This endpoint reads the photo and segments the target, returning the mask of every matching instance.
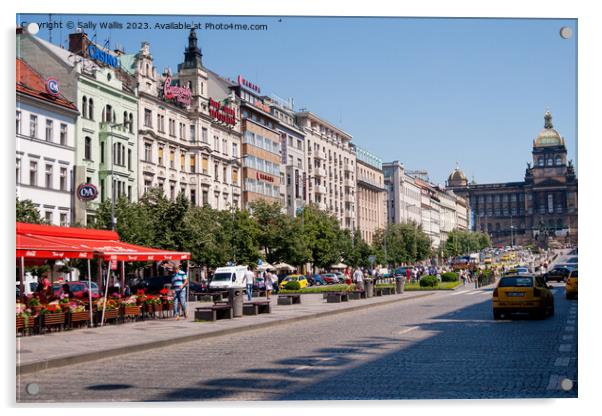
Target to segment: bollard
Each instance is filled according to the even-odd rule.
[[[228,291],[229,302],[232,307],[232,311],[233,317],[243,317],[243,307],[244,293],[243,288],[230,288]]]
[[[370,279],[366,279],[365,284],[365,288],[366,298],[373,297],[374,289],[374,280],[369,278]]]
[[[405,279],[399,276],[398,275],[395,279],[396,289],[396,294],[400,294],[404,293],[404,289]]]

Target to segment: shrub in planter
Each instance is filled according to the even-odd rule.
[[[428,275],[429,276],[425,276],[420,279],[420,287],[437,287],[438,285],[438,280],[436,276]]]
[[[285,290],[300,290],[300,283],[297,281],[288,281],[284,287]]]
[[[444,282],[455,282],[459,280],[459,277],[457,273],[453,272],[446,272],[442,274],[441,275],[441,281]]]

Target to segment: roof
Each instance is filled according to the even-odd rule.
[[[552,116],[550,112],[546,111],[544,118],[545,122],[544,127],[540,132],[534,141],[533,147],[561,146],[565,145],[564,139],[560,135],[553,127],[552,120]]]
[[[144,247],[119,241],[119,235],[113,231],[100,230],[21,223],[17,223],[16,229],[17,237],[17,257],[42,258],[89,258],[96,257],[104,260],[121,261],[133,261],[186,260],[190,258],[190,252],[178,252]]]
[[[61,95],[56,96],[49,93],[46,88],[46,80],[22,59],[16,58],[16,91],[48,102],[68,109],[77,111],[77,107],[70,101]]]

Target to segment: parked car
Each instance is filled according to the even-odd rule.
[[[279,285],[279,289],[284,289],[287,283],[291,281],[298,281],[300,285],[300,289],[308,286],[308,281],[306,276],[296,274],[298,275],[290,275],[285,278]]]
[[[571,271],[567,280],[565,288],[566,299],[573,299],[577,297],[578,295],[578,270],[574,270],[572,271]]]
[[[63,292],[62,285],[67,284],[71,292],[74,297],[80,299],[87,299],[89,295],[88,292],[88,281],[67,281],[69,282],[58,283],[54,283],[52,288],[55,296],[60,296]],[[92,298],[96,299],[100,297],[99,289],[96,282],[91,282],[92,291],[91,289]]]
[[[564,267],[559,267],[557,266],[543,275],[546,282],[552,281],[561,282],[565,281],[568,277],[571,270],[571,269]]]
[[[172,275],[167,275],[165,276],[159,276],[149,277],[142,279],[134,279],[130,280],[129,284],[130,288],[132,294],[134,294],[139,290],[144,290],[144,292],[149,294],[153,294],[157,293],[165,287],[171,287]]]
[[[494,319],[501,319],[504,315],[508,316],[512,313],[519,312],[526,312],[535,315],[540,318],[553,315],[554,311],[554,298],[549,286],[545,282],[542,276],[524,275],[510,275],[501,277],[496,288],[493,290],[493,315]]]
[[[345,275],[341,272],[332,272],[337,276],[339,283],[344,283],[345,281]]]
[[[309,285],[314,286],[319,286],[324,285],[326,284],[323,278],[320,274],[316,274],[314,275],[309,277],[308,280]]]
[[[323,273],[325,274],[321,274],[321,276],[326,284],[335,284],[339,283],[339,279],[337,275],[333,273]]]
[[[213,275],[209,284],[209,290],[221,290],[233,287],[244,287],[243,279],[244,275],[247,270],[247,266],[230,266],[226,267],[222,267],[216,268],[215,272]]]

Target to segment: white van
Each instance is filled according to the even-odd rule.
[[[244,275],[247,270],[247,266],[232,266],[230,267],[220,267],[216,269],[214,274],[209,285],[209,289],[226,289],[234,287],[244,287],[243,279]]]

